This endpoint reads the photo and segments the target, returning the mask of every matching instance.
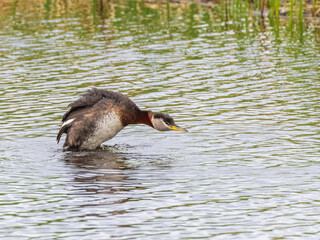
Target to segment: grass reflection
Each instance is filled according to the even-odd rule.
[[[277,40],[280,32],[285,30],[291,38],[302,42],[306,28],[315,32],[319,37],[319,19],[304,18],[305,11],[302,7],[298,8],[295,6],[302,6],[302,1],[294,5],[294,1],[290,1],[291,5],[285,4],[279,5],[281,1],[267,1],[269,11],[268,18],[262,18],[255,10],[261,8],[260,1],[225,1],[218,3],[211,1],[206,5],[200,4],[199,1],[178,3],[164,2],[152,2],[133,0],[129,1],[99,0],[85,1],[53,0],[34,1],[4,0],[0,5],[1,14],[0,29],[5,29],[13,33],[34,34],[58,28],[66,32],[72,31],[82,39],[86,39],[93,33],[99,33],[107,35],[112,32],[114,38],[127,34],[135,37],[132,42],[151,41],[154,36],[168,38],[193,39],[208,33],[232,30],[238,38],[246,38],[251,36],[250,27],[259,32],[263,31],[266,25],[271,28]],[[316,14],[318,4],[314,0],[313,6]]]

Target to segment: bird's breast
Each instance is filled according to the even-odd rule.
[[[97,118],[95,122],[94,127],[92,132],[83,143],[80,148],[89,149],[94,149],[100,146],[100,144],[114,137],[123,127],[122,123],[119,116],[114,112],[108,112],[110,113],[97,117]]]

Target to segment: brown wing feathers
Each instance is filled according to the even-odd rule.
[[[80,98],[67,106],[71,108],[64,114],[62,118],[62,122],[66,122],[68,119],[72,119],[74,118],[76,119],[80,117],[87,112],[90,111],[90,107],[92,106],[104,98],[104,97],[100,90],[95,88],[90,89],[86,91],[88,92],[82,94]],[[57,136],[57,142],[59,143],[61,137],[63,133],[68,133],[68,131],[72,125],[74,121],[73,121],[68,124],[63,124]]]
[[[67,133],[74,123],[74,122],[81,121],[82,116],[88,113],[92,110],[92,106],[104,99],[108,99],[108,103],[113,103],[109,106],[114,106],[119,115],[124,126],[125,126],[131,123],[137,123],[137,119],[136,119],[140,112],[140,110],[135,103],[125,96],[117,92],[110,91],[102,89],[98,89],[93,87],[93,88],[87,90],[80,98],[69,105],[70,109],[65,113],[62,119],[63,124],[57,136],[57,141],[59,142],[62,134]],[[75,119],[68,124],[67,121],[73,119]]]
[[[56,139],[59,144],[59,142],[61,137],[63,133],[67,133],[69,129],[72,125],[72,123],[64,125],[60,128],[60,129]]]
[[[70,107],[69,111],[67,111],[64,115],[62,119],[62,123],[63,122],[68,119],[69,115],[76,110],[78,110],[85,107],[89,107],[92,106],[98,102],[105,97],[99,89],[95,88],[90,88],[92,89],[88,89],[86,93],[82,94],[80,98],[67,106]]]

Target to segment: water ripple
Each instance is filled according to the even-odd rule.
[[[40,7],[33,10],[19,8],[14,16],[6,15],[7,28],[0,25],[0,166],[1,185],[0,202],[1,207],[0,237],[6,239],[52,239],[56,238],[71,239],[186,239],[193,238],[228,239],[267,239],[271,238],[318,239],[320,235],[318,218],[319,202],[319,98],[319,44],[315,42],[317,35],[312,29],[305,29],[303,42],[287,34],[283,25],[278,35],[268,21],[265,30],[259,29],[260,20],[251,19],[245,27],[245,20],[232,19],[226,24],[215,18],[212,22],[203,20],[201,16],[208,16],[207,8],[198,7],[201,14],[190,19],[192,11],[170,9],[175,13],[170,23],[162,15],[165,9],[145,6],[135,12],[135,4],[131,3],[111,6],[112,11],[98,21],[97,15],[87,16],[89,7],[84,3],[65,13]],[[89,152],[63,152],[55,140],[62,116],[70,102],[91,86],[121,91],[130,97],[143,109],[170,113],[178,124],[188,129],[189,134],[158,132],[146,126],[129,126],[115,138],[105,143],[104,150]]]

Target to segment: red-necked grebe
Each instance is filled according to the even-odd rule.
[[[91,88],[77,100],[69,105],[70,109],[65,113],[62,119],[62,125],[57,136],[57,142],[59,143],[62,134],[66,132],[67,136],[63,147],[67,150],[92,150],[100,147],[102,143],[114,137],[121,129],[130,124],[145,124],[159,131],[163,131],[176,130],[186,132],[188,131],[176,125],[172,117],[168,115],[160,113],[154,113],[151,111],[144,111],[139,109],[136,104],[123,94],[107,90],[95,88]]]

